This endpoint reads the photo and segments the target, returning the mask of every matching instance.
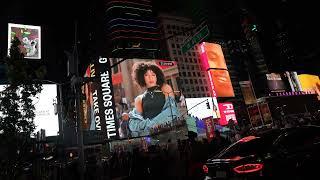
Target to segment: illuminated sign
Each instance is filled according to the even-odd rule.
[[[223,69],[227,70],[227,68],[225,60],[221,46],[218,44],[204,42],[200,44],[200,55],[202,63],[203,63],[206,70],[211,69]]]
[[[208,73],[211,85],[214,89],[216,93],[217,97],[235,97],[231,81],[229,74],[229,72],[225,70],[209,70]]]
[[[227,125],[230,120],[233,120],[235,124],[236,123],[237,123],[235,112],[233,106],[234,105],[230,102],[226,102],[224,103],[220,103],[218,104],[220,112],[220,116],[219,123],[221,125]]]
[[[41,59],[41,27],[39,26],[24,25],[20,24],[15,24],[9,23],[8,26],[8,57],[10,54],[10,49],[12,40],[16,37],[20,40],[21,44],[22,45],[19,46],[21,53],[23,53],[25,58],[34,59]]]
[[[201,98],[187,98],[185,99],[187,107],[188,113],[190,115],[199,119],[203,119],[208,117],[212,117],[215,119],[220,117],[220,113],[218,107],[217,99],[216,98],[208,97],[203,97]]]

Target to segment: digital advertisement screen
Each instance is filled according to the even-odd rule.
[[[17,24],[9,23],[8,26],[8,57],[10,54],[10,50],[12,39],[13,41],[15,36],[16,37],[20,40],[21,44],[19,48],[24,55],[25,58],[34,59],[41,59],[41,27],[39,26],[33,26],[29,25]]]
[[[108,84],[108,88],[112,86],[112,91],[109,91],[108,97],[112,94],[114,103],[113,106],[115,110],[114,117],[115,125],[119,139],[134,137],[146,136],[154,133],[158,133],[165,129],[167,130],[175,122],[179,121],[182,109],[186,109],[177,102],[183,101],[180,99],[181,94],[178,88],[177,80],[179,76],[178,68],[176,62],[164,60],[146,59],[127,59],[123,62],[121,58],[107,58],[112,67],[110,72],[112,83]],[[99,103],[99,99],[107,99],[107,96],[103,96],[108,91],[102,92],[102,98],[100,94],[95,92],[94,83],[87,83],[82,90],[86,97],[84,108],[87,116],[91,116],[91,118],[83,118],[83,125],[88,130],[97,130],[95,123],[97,118],[95,115],[98,111],[97,107],[101,107],[110,103],[104,102]],[[92,77],[99,72],[96,66],[88,67],[86,75]],[[104,118],[101,115],[100,121]]]
[[[284,74],[284,75],[288,82],[290,87],[291,91],[296,92],[302,91],[302,88],[298,77],[297,72],[292,72],[286,71]]]
[[[215,119],[220,117],[220,113],[218,107],[217,99],[216,98],[208,97],[204,97],[202,98],[186,98],[186,103],[189,116],[190,115],[197,118],[198,119],[203,119],[209,117],[211,117]]]
[[[225,126],[223,125],[227,125],[230,120],[233,120],[236,125],[237,121],[233,105],[231,102],[226,102],[224,103],[219,103],[218,105],[220,112],[221,118],[220,116],[219,123],[219,124]]]
[[[83,130],[88,131],[94,131],[101,136],[105,136],[105,139],[119,139],[119,124],[116,109],[116,104],[114,98],[114,94],[112,80],[112,75],[110,67],[110,59],[99,57],[94,63],[89,65],[86,70],[84,76],[95,79],[91,81],[82,86],[82,94],[85,98],[82,99],[81,104],[82,109],[81,116]]]
[[[280,74],[274,73],[269,73],[271,74],[266,74],[268,87],[269,87],[270,92],[285,92],[286,90],[286,88],[285,84],[282,79]]]
[[[215,92],[217,97],[235,97],[231,81],[229,74],[229,72],[225,70],[209,70],[208,72],[209,78],[214,87]]]
[[[41,130],[39,129],[44,129],[46,134],[46,136],[55,136],[57,135],[59,130],[58,119],[58,115],[55,111],[57,103],[57,85],[53,84],[43,84],[43,90],[37,95],[33,99],[33,103],[35,107],[35,114],[34,123],[36,127],[34,132],[37,132]],[[0,91],[4,90],[5,89],[5,85],[0,85]]]
[[[211,69],[223,69],[227,70],[227,68],[221,45],[213,43],[204,42],[200,44],[200,56],[203,64],[206,70]]]
[[[309,91],[313,93],[318,94],[320,97],[320,81],[319,76],[307,74],[301,74],[299,75],[298,76],[299,80],[301,84],[302,90],[305,91]]]
[[[241,81],[239,82],[242,93],[245,103],[245,104],[249,105],[247,104],[252,104],[256,103],[256,98],[255,98],[251,82],[249,81]]]
[[[267,103],[260,103],[259,106],[261,113],[264,123],[265,124],[271,124],[272,122],[272,117],[269,107]]]

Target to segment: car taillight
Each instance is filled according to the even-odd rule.
[[[259,171],[263,168],[263,164],[256,163],[258,164],[246,164],[238,166],[234,168],[233,167],[233,171],[239,174],[243,174],[255,172]]]
[[[202,168],[204,173],[207,174],[208,174],[208,167],[205,165],[204,164]]]

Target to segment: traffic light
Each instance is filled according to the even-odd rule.
[[[211,109],[210,106],[208,99],[206,103],[207,109]]]

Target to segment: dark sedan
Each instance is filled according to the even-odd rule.
[[[253,179],[261,177],[293,177],[298,179],[309,176],[310,177],[318,177],[320,173],[317,173],[320,156],[320,126],[303,126],[299,127],[282,129],[274,129],[251,136],[245,137],[223,150],[212,158],[208,159],[206,163],[203,167],[203,170],[206,174],[206,179],[218,178],[239,179]]]

